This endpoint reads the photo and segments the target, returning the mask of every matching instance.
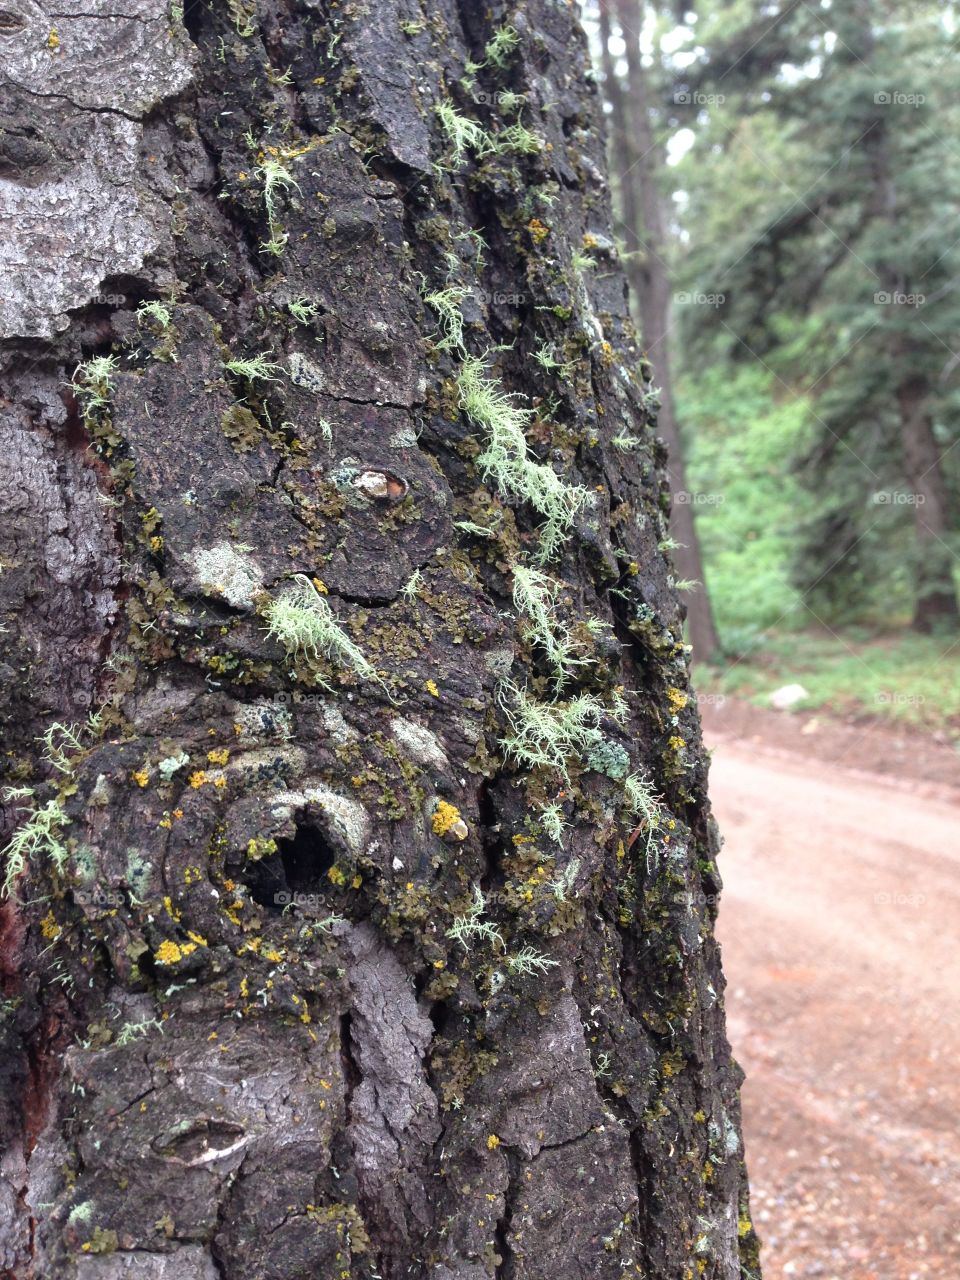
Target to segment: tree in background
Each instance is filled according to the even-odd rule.
[[[673,60],[678,96],[691,102],[692,147],[682,167],[690,242],[688,269],[699,288],[726,298],[708,341],[726,359],[761,362],[788,395],[798,389],[810,404],[811,430],[795,461],[815,501],[807,512],[795,568],[797,587],[819,616],[847,620],[869,603],[890,613],[905,596],[912,596],[913,626],[920,631],[957,627],[955,516],[947,497],[957,480],[957,371],[960,336],[960,165],[954,6],[922,4],[906,8],[871,0],[841,5],[781,5],[778,11],[699,5],[684,58]],[[912,525],[912,554],[903,536]]]
[[[0,138],[8,251],[0,261],[5,521],[0,526],[0,706],[5,732],[0,925],[0,1274],[56,1280],[556,1280],[571,1276],[757,1280],[738,1109],[739,1072],[726,1044],[716,919],[718,839],[705,797],[706,764],[665,541],[664,467],[613,246],[602,138],[582,34],[568,4],[328,3],[318,0],[139,1],[132,16],[93,4],[50,20],[36,5],[3,14],[4,108]]]
[[[618,228],[627,250],[625,257],[632,301],[637,311],[646,354],[653,367],[659,391],[657,426],[668,448],[668,470],[672,500],[670,528],[674,543],[673,557],[687,589],[687,620],[694,658],[703,662],[714,656],[718,644],[686,476],[684,447],[676,416],[670,345],[671,321],[671,281],[669,233],[664,213],[663,170],[665,165],[664,126],[659,42],[654,40],[652,65],[642,56],[640,39],[649,6],[637,0],[601,0],[599,11],[599,39],[604,91],[610,110],[610,139],[614,194],[617,202]],[[625,47],[625,64],[622,73],[610,46],[615,30]]]

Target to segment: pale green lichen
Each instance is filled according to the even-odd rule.
[[[60,835],[62,828],[70,823],[59,801],[54,798],[41,807],[34,806],[32,788],[9,788],[3,795],[6,803],[29,799],[33,806],[26,820],[15,832],[0,854],[5,859],[5,872],[0,896],[6,898],[12,894],[16,882],[26,869],[28,862],[44,854],[58,871],[62,871],[68,859],[68,851]]]
[[[564,583],[532,567],[517,563],[513,569],[514,582],[513,591],[514,606],[527,620],[527,627],[530,640],[542,649],[554,672],[559,687],[587,660],[581,654],[582,647],[572,636],[569,628],[564,625],[558,615],[557,606]]]
[[[516,953],[505,958],[506,966],[512,974],[527,976],[544,974],[548,969],[559,965],[558,961],[550,958],[526,944]]]
[[[224,368],[238,377],[251,382],[256,380],[267,381],[280,381],[279,375],[284,371],[280,365],[270,362],[268,358],[269,353],[261,353],[251,357],[230,359],[224,362]]]
[[[73,375],[73,385],[85,419],[106,406],[113,389],[113,376],[119,364],[118,358],[112,355],[95,357],[77,366]]]
[[[266,611],[267,631],[269,636],[278,640],[289,655],[294,656],[301,653],[315,658],[322,657],[351,669],[365,679],[382,683],[375,668],[343,628],[327,601],[310,579],[301,574],[295,576],[294,583],[271,602]],[[329,688],[325,681],[317,676],[317,682]]]
[[[436,114],[451,146],[454,163],[459,166],[464,162],[470,150],[480,159],[494,150],[491,138],[478,122],[462,115],[450,103],[442,102],[436,106]]]
[[[189,755],[185,752],[181,752],[175,756],[166,757],[158,762],[157,766],[157,770],[163,780],[168,783],[175,773],[186,766],[189,762]]]
[[[461,304],[471,291],[463,286],[452,285],[440,290],[422,292],[423,300],[437,313],[441,337],[436,343],[437,350],[463,350],[463,319],[461,311]]]
[[[472,901],[466,912],[455,917],[451,928],[447,930],[446,936],[459,943],[466,951],[470,951],[472,942],[476,940],[484,940],[501,949],[505,948],[504,941],[497,927],[492,922],[482,919],[487,905],[480,886],[474,885],[472,893]]]
[[[566,779],[571,758],[585,764],[589,753],[606,741],[599,726],[605,716],[622,717],[625,709],[621,704],[611,709],[592,694],[581,694],[569,700],[543,703],[530,696],[528,691],[507,679],[498,690],[498,701],[507,718],[510,732],[501,739],[501,744],[508,757],[530,768],[546,768],[556,770]]]
[[[505,25],[498,28],[484,48],[485,60],[500,69],[505,67],[510,57],[520,43],[520,35],[514,27]]]
[[[587,490],[563,482],[549,466],[536,462],[530,457],[524,431],[533,416],[532,411],[518,406],[512,397],[486,376],[483,361],[476,357],[467,357],[458,378],[459,403],[466,415],[485,432],[487,440],[476,461],[485,479],[493,480],[501,493],[527,502],[545,518],[538,559],[543,562],[553,557],[565,540],[576,513],[587,500]]]

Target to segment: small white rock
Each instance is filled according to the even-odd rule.
[[[783,686],[772,692],[769,696],[770,703],[776,710],[788,710],[809,697],[809,692],[801,685],[796,683]]]

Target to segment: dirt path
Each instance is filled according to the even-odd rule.
[[[730,1038],[745,1071],[744,1116],[756,1225],[765,1240],[765,1278],[816,1277],[826,1280],[960,1280],[960,802],[960,793],[910,794],[910,787],[817,759],[815,741],[806,756],[744,738],[721,737],[708,725],[707,742],[715,747],[710,792],[726,841],[721,863],[725,887],[719,922],[727,979]]]

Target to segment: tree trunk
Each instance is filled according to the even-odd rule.
[[[915,535],[917,543],[917,565],[913,628],[923,634],[944,628],[956,631],[960,621],[953,569],[954,557],[947,543],[950,533],[947,495],[941,467],[940,450],[934,435],[928,407],[928,388],[924,376],[907,377],[897,389],[897,399],[901,417],[904,454],[904,467],[910,488],[909,497],[913,506]]]
[[[706,584],[690,492],[687,486],[682,442],[676,418],[669,344],[671,296],[669,269],[666,260],[667,240],[658,175],[663,156],[651,125],[647,76],[639,46],[638,32],[642,24],[642,7],[633,0],[617,0],[619,23],[626,47],[627,93],[619,87],[615,74],[610,76],[614,120],[620,111],[633,143],[619,182],[624,196],[624,222],[640,249],[630,260],[637,264],[631,282],[639,314],[645,350],[654,367],[659,393],[658,430],[667,445],[669,486],[673,499],[670,516],[670,531],[678,545],[672,555],[681,578],[694,583],[686,599],[687,623],[695,660],[710,660],[719,646]]]
[[[573,255],[611,243],[603,148],[582,36],[566,6],[531,0],[506,12],[500,35],[473,3],[328,5],[319,0],[230,0],[171,9],[143,0],[128,18],[96,2],[52,25],[34,6],[5,19],[3,343],[6,520],[0,533],[6,845],[2,912],[0,1275],[74,1280],[407,1280],[758,1277],[739,1126],[738,1071],[726,1044],[715,920],[718,848],[677,603],[656,533],[665,459],[648,422],[619,269],[577,272]],[[630,453],[610,445],[624,431],[642,440]]]
[[[953,570],[953,554],[945,542],[950,528],[947,492],[929,408],[929,380],[924,368],[927,361],[923,343],[910,334],[907,327],[919,324],[916,318],[900,319],[903,308],[896,299],[914,291],[914,284],[906,278],[899,264],[885,256],[875,272],[880,292],[887,294],[896,326],[889,342],[891,383],[899,412],[903,465],[914,515],[916,579],[912,625],[917,632],[928,633],[941,628],[956,630],[960,622],[960,612]],[[892,230],[898,216],[898,194],[891,159],[888,113],[880,106],[860,141],[867,157],[871,179],[867,212],[872,221],[889,224]],[[873,53],[874,9],[872,0],[856,5],[848,47],[860,65]]]

